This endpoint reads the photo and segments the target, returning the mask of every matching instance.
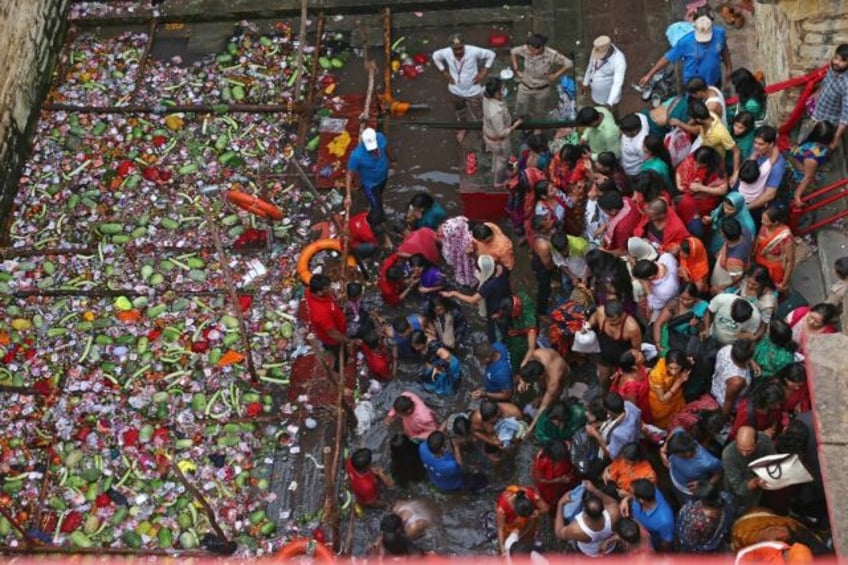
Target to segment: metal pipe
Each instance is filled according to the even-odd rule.
[[[838,188],[848,185],[848,179],[842,179],[831,184],[821,188],[811,193],[802,196],[801,200],[805,202],[809,201],[819,196],[823,195],[832,191]]]
[[[795,236],[802,236],[813,232],[820,228],[830,224],[844,217],[848,216],[848,210],[844,210],[839,213],[799,229],[795,231]]]

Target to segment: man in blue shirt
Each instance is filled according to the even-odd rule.
[[[697,486],[698,481],[705,480],[715,484],[722,478],[722,462],[696,441],[681,427],[673,429],[668,440],[661,449],[661,458],[669,469],[669,473],[676,497],[681,504],[692,500],[694,490]]]
[[[722,82],[721,63],[723,62],[728,76],[732,70],[732,64],[729,50],[727,46],[725,29],[713,25],[711,11],[699,11],[696,15],[693,31],[679,39],[677,43],[659,59],[647,74],[640,79],[639,84],[643,87],[650,81],[651,77],[670,63],[676,63],[682,60],[682,81],[684,85],[692,78],[699,77],[711,86],[721,86]]]
[[[658,488],[650,481],[646,479],[636,479],[631,484],[633,495],[625,497],[621,503],[622,516],[631,517],[644,527],[650,534],[654,551],[669,552],[673,549],[673,544],[675,532],[675,513]]]
[[[767,125],[762,125],[755,130],[751,154],[748,158],[755,161],[762,172],[768,171],[767,178],[763,183],[761,178],[752,186],[763,188],[755,194],[750,192],[748,185],[736,187],[746,200],[746,205],[755,223],[756,227],[760,227],[762,214],[771,204],[777,195],[783,181],[787,165],[786,160],[777,146],[778,131],[774,127]]]
[[[439,490],[445,492],[454,492],[462,489],[464,485],[462,469],[460,462],[461,457],[455,444],[453,452],[447,450],[448,442],[444,433],[440,431],[434,431],[428,436],[427,440],[419,445],[419,456],[428,474],[431,483]]]
[[[510,402],[513,391],[513,376],[510,358],[507,348],[504,344],[497,342],[493,344],[485,343],[478,344],[475,348],[474,353],[483,370],[483,387],[472,392],[472,398],[476,399],[485,398],[498,402]]]
[[[356,147],[350,154],[347,165],[346,184],[347,192],[351,191],[353,178],[353,174],[357,173],[359,177],[359,183],[362,188],[369,203],[370,208],[376,212],[379,218],[384,218],[382,198],[389,172],[390,163],[394,164],[395,160],[389,151],[385,136],[371,128],[366,128],[360,135],[360,140]],[[345,206],[350,207],[350,201],[345,199]]]

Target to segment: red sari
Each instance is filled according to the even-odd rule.
[[[700,193],[691,193],[691,183],[696,182],[708,186],[723,178],[720,174],[709,174],[707,170],[698,166],[693,154],[689,154],[678,166],[676,172],[679,178],[678,188],[682,195],[676,207],[677,213],[685,225],[697,217],[708,216],[721,203],[722,197]]]
[[[793,239],[793,235],[789,227],[784,225],[777,228],[770,234],[765,226],[760,228],[755,242],[754,255],[755,262],[767,269],[772,281],[777,285],[782,283],[786,274],[786,267],[783,260],[786,255],[786,247]]]
[[[637,368],[640,378],[637,380],[631,379],[622,385],[621,382],[622,375],[621,371],[616,372],[612,379],[610,386],[609,391],[618,393],[625,399],[636,405],[641,411],[641,421],[647,424],[652,424],[652,414],[650,404],[648,371],[642,366]]]
[[[536,478],[534,484],[539,495],[548,505],[554,508],[559,500],[565,492],[569,491],[577,484],[578,480],[573,474],[573,465],[569,458],[559,461],[555,461],[540,451],[535,457],[533,461],[533,471]],[[537,479],[550,480],[560,478],[565,476],[569,477],[569,481],[554,483],[541,483]]]
[[[587,193],[587,182],[590,177],[591,169],[591,161],[585,158],[579,159],[573,167],[561,160],[560,156],[556,153],[549,166],[548,171],[552,184],[565,193],[571,204],[567,209],[563,228],[568,235],[581,236],[584,230]]]

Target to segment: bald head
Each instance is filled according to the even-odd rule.
[[[661,198],[657,198],[649,203],[647,206],[646,213],[650,221],[658,221],[663,219],[667,216],[668,206],[666,201]]]
[[[739,453],[743,456],[749,456],[756,450],[757,432],[752,426],[743,426],[739,428],[736,437],[736,447]]]

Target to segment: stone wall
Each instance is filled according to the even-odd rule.
[[[0,241],[6,234],[6,226],[29,133],[37,117],[37,109],[43,98],[58,46],[64,36],[65,26],[65,16],[70,0],[3,0],[0,4],[0,111]]]
[[[802,75],[825,64],[833,53],[833,49],[838,43],[848,42],[848,0],[758,0],[754,5],[754,22],[757,38],[757,48],[754,57],[754,67],[764,72],[767,84]],[[790,112],[800,92],[800,87],[769,96],[769,118],[772,123],[780,123]]]

